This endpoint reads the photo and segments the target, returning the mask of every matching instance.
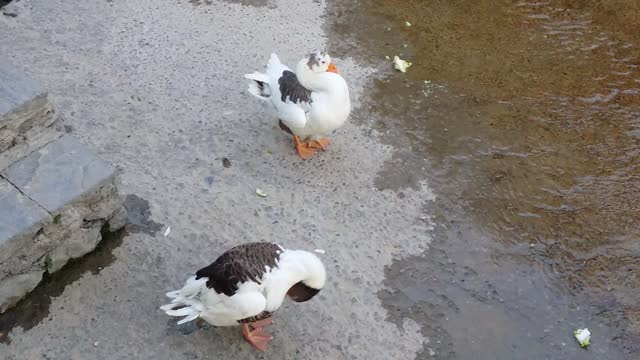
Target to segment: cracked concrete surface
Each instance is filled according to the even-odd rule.
[[[7,359],[171,359],[252,358],[275,359],[390,359],[413,358],[425,341],[415,321],[407,319],[399,327],[387,320],[387,314],[376,294],[382,287],[384,268],[396,257],[418,254],[429,248],[429,229],[421,219],[425,203],[435,198],[427,185],[403,191],[403,197],[390,190],[378,191],[374,185],[376,174],[391,156],[391,148],[378,142],[372,129],[349,124],[335,134],[329,150],[307,163],[297,159],[287,135],[278,129],[272,109],[248,95],[242,74],[260,69],[274,50],[290,65],[310,49],[324,47],[326,39],[323,29],[324,2],[312,1],[272,0],[268,1],[196,2],[164,0],[66,2],[59,0],[24,0],[7,5],[16,17],[0,16],[0,32],[13,34],[0,39],[0,51],[42,83],[77,138],[95,148],[101,157],[118,167],[121,192],[150,202],[151,221],[171,227],[171,232],[129,232],[113,253],[115,260],[96,274],[86,272],[50,301],[48,317],[26,331],[18,324],[9,330],[8,341],[0,345],[0,354]],[[227,328],[196,331],[187,335],[157,308],[166,301],[163,294],[180,286],[189,274],[212,261],[226,249],[243,241],[276,241],[290,248],[325,249],[324,261],[328,269],[329,285],[309,304],[286,304],[279,312],[271,330],[275,338],[268,352],[260,355],[242,341],[239,329]],[[335,61],[350,85],[356,112],[365,112],[357,104],[367,77],[373,71],[345,57]],[[266,199],[255,196],[256,187],[268,192]]]

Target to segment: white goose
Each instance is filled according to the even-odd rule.
[[[248,91],[260,99],[272,102],[277,112],[281,129],[293,135],[294,145],[297,152],[303,159],[308,159],[320,150],[325,150],[330,141],[326,137],[332,132],[343,125],[349,116],[351,108],[348,87],[343,77],[339,75],[328,54],[320,51],[314,51],[298,62],[295,73],[280,61],[276,54],[272,54],[265,73],[255,72],[251,74],[246,74],[245,78],[253,80],[249,85]]]
[[[160,308],[171,316],[185,316],[177,324],[181,324],[200,318],[215,326],[242,326],[245,339],[257,349],[264,351],[272,337],[263,331],[264,327],[272,323],[271,317],[275,311],[279,309],[287,295],[296,302],[302,302],[310,300],[324,287],[326,279],[325,269],[320,259],[314,254],[300,250],[288,250],[274,243],[259,242],[240,245],[233,248],[224,253],[210,265],[197,271],[195,275],[189,278],[183,288],[166,294],[173,301]]]

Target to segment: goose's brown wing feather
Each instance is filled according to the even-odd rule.
[[[266,267],[273,268],[277,265],[282,248],[278,245],[273,243],[260,242],[256,243],[249,243],[237,246],[225,252],[214,262],[208,266],[197,271],[195,279],[208,278],[206,285],[218,293],[223,293],[228,296],[234,295],[238,288],[238,284],[249,281],[259,282],[266,270]]]

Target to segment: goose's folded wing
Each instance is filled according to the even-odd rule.
[[[291,71],[286,70],[278,80],[281,97],[281,101],[284,102],[290,101],[296,104],[300,105],[304,103],[308,104],[312,103],[311,95],[311,91],[305,88],[299,81],[295,73]]]
[[[204,278],[208,278],[206,285],[209,289],[213,289],[218,294],[224,294],[228,296],[233,296],[238,289],[238,285],[249,281],[259,283],[266,272],[276,266],[282,249],[279,245],[272,243],[261,242],[245,244],[233,248],[223,254],[212,264],[196,272],[196,279]]]

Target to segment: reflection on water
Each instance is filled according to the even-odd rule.
[[[453,273],[463,273],[462,263],[493,287],[499,298],[509,298],[513,309],[494,299],[481,303],[502,307],[512,323],[495,314],[484,317],[507,330],[504,356],[516,346],[541,358],[594,356],[599,350],[610,359],[618,358],[612,346],[627,354],[638,355],[640,331],[640,211],[640,3],[633,0],[614,0],[604,5],[594,0],[579,2],[556,0],[536,2],[498,0],[458,1],[380,1],[331,6],[333,31],[346,42],[338,51],[378,65],[386,56],[400,54],[414,63],[406,75],[389,72],[384,78],[374,81],[366,107],[374,116],[362,116],[399,150],[379,178],[378,187],[396,189],[414,185],[426,177],[440,192],[441,225],[435,245],[448,266],[439,266],[435,253],[399,262],[388,271],[390,288],[407,281],[405,288],[380,297],[395,304],[414,287],[448,298],[455,306],[443,305],[431,298],[407,302],[414,307],[424,304],[425,321],[438,322],[440,330],[425,331],[431,336],[449,335],[451,346],[432,347],[455,358],[464,358],[466,349],[479,355],[477,344],[459,345],[468,340],[459,330],[465,327],[486,331],[486,327],[468,324],[482,310],[469,304],[474,296],[489,290],[467,285],[452,289],[442,281],[448,276],[445,268],[453,266]],[[587,354],[562,352],[572,327],[584,325],[580,322],[604,324],[598,340]],[[568,322],[547,332],[543,343],[556,336],[558,350],[522,346],[523,340],[514,335],[545,330],[554,317]],[[406,275],[408,267],[425,276],[428,268],[433,280]],[[528,309],[529,320],[513,308],[519,306]],[[476,310],[464,312],[461,302]],[[434,320],[435,313],[448,318]],[[447,316],[449,312],[470,315]]]

